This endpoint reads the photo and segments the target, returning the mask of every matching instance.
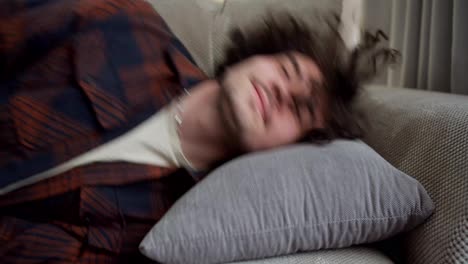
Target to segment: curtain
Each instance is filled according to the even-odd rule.
[[[377,82],[391,86],[395,86],[468,95],[468,0],[367,0],[364,4],[364,26],[372,30],[381,29],[389,36],[389,45],[402,53],[401,64],[391,69],[383,76]]]

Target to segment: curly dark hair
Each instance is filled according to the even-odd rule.
[[[335,14],[325,16],[318,20],[318,28],[313,28],[290,14],[285,13],[269,14],[258,26],[243,31],[239,28],[232,30],[230,36],[232,43],[226,48],[224,61],[217,66],[215,75],[220,79],[228,67],[253,55],[263,55],[294,51],[307,55],[315,61],[322,73],[324,81],[322,85],[330,99],[328,103],[328,115],[326,128],[312,130],[304,140],[318,142],[328,141],[337,138],[353,139],[362,137],[364,130],[364,120],[352,104],[360,91],[361,84],[378,74],[384,66],[396,62],[399,54],[396,50],[385,48],[380,45],[382,38],[387,39],[384,33],[380,30],[373,34],[365,31],[362,43],[351,50],[347,48],[338,31],[340,23],[339,17]]]

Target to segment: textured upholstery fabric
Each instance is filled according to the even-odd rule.
[[[256,259],[293,253],[308,250],[340,248],[383,240],[401,232],[409,230],[424,221],[432,212],[433,204],[426,192],[416,180],[396,169],[365,144],[359,141],[338,140],[322,146],[301,144],[245,155],[228,162],[212,172],[178,201],[151,230],[140,245],[142,253],[155,260],[164,263],[195,264],[222,263],[229,261]]]
[[[363,247],[353,247],[351,248],[333,250],[324,250],[305,253],[301,253],[273,258],[257,260],[229,263],[232,264],[392,264],[393,262],[380,252],[374,249]]]
[[[221,11],[223,5],[223,1],[211,0],[148,0],[164,19],[173,32],[181,41],[189,51],[196,62],[205,73],[209,74],[213,73],[212,36],[215,18]]]
[[[468,263],[468,97],[397,88],[369,87],[367,93],[359,103],[359,107],[368,113],[370,128],[365,141],[393,165],[414,177],[421,182],[429,193],[435,204],[435,212],[427,222],[410,233],[405,240],[405,253],[408,263],[420,264],[431,263]]]

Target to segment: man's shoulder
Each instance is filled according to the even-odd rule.
[[[6,132],[0,134],[0,143],[9,146],[8,151],[0,152],[0,173],[16,175],[18,179],[46,170],[113,139],[125,133],[158,111],[187,88],[207,78],[191,60],[188,52],[167,27],[163,20],[149,4],[143,1],[104,0],[100,1],[67,1],[53,9],[53,4],[62,1],[46,1],[50,3],[34,7],[48,12],[36,12],[43,16],[59,18],[64,10],[71,6],[80,16],[65,20],[69,22],[54,27],[56,23],[36,24],[27,19],[21,20],[28,25],[26,33],[35,32],[35,36],[25,35],[20,39],[12,39],[12,50],[3,49],[5,55],[12,63],[10,69],[28,69],[20,71],[12,70],[0,84],[5,93],[0,93],[0,119],[9,121],[3,127]],[[35,47],[34,53],[39,55],[31,59],[26,47]],[[10,25],[1,24],[0,29],[7,29]],[[33,80],[36,82],[26,82],[17,80]],[[33,61],[36,67],[30,67]],[[25,59],[18,60],[19,56]]]

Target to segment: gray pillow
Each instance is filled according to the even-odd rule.
[[[275,256],[304,251],[347,247],[353,245],[378,241],[415,227],[432,213],[433,203],[420,183],[392,166],[369,147],[360,141],[338,140],[324,146],[296,145],[275,150],[247,155],[236,159],[218,168],[182,197],[152,229],[140,244],[140,251],[148,257],[163,263],[218,263]]]

